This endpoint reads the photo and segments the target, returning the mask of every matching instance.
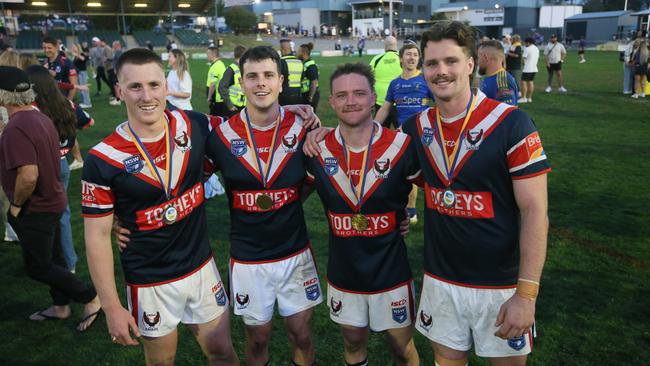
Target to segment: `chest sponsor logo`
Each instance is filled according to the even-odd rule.
[[[314,278],[304,282],[303,286],[304,286],[306,298],[311,301],[315,301],[319,299],[320,297],[320,289],[319,285],[318,280],[315,276]]]
[[[285,152],[288,153],[293,153],[297,151],[298,141],[297,135],[296,134],[288,135],[288,134],[282,137],[282,146]]]
[[[250,299],[248,294],[242,294],[236,293],[236,305],[239,310],[247,308],[250,302]]]
[[[216,302],[218,306],[225,306],[227,303],[227,297],[221,281],[220,280],[217,284],[212,287],[212,293],[214,294]]]
[[[355,214],[341,214],[330,212],[327,213],[331,231],[334,235],[340,237],[350,237],[354,236],[365,237],[375,237],[388,234],[396,230],[396,217],[395,212],[391,212],[383,214],[368,214],[364,215],[368,220],[368,225],[367,229],[362,231],[354,229],[352,225],[352,218]]]
[[[418,326],[427,332],[431,329],[432,325],[432,316],[428,314],[421,310],[418,318]]]
[[[484,129],[479,129],[481,130],[468,130],[466,135],[466,139],[468,143],[468,144],[465,145],[467,150],[478,150],[484,134]]]
[[[192,146],[191,144],[191,140],[188,135],[186,131],[184,131],[179,135],[174,138],[174,141],[177,147],[180,151],[184,153],[190,150]]]
[[[521,336],[512,338],[511,338],[507,340],[508,346],[517,351],[519,351],[523,349],[526,345],[526,340],[524,335]]]
[[[55,72],[58,74],[61,73],[62,70],[60,66],[56,66],[55,68]]]
[[[336,301],[332,296],[330,299],[330,308],[331,314],[335,316],[339,316],[342,310],[343,305],[342,302],[343,301]]]
[[[375,160],[373,165],[374,169],[375,175],[377,178],[384,179],[388,177],[388,172],[389,174],[390,168],[391,160],[388,158],[380,160],[380,159]]]
[[[234,139],[230,141],[231,145],[231,153],[237,157],[241,157],[242,156],[247,152],[248,148],[246,142],[246,140],[242,139]]]
[[[163,218],[165,209],[169,203],[176,209],[178,215],[176,221],[177,222],[183,219],[193,212],[193,210],[200,206],[204,200],[204,189],[202,183],[197,183],[191,188],[182,193],[181,195],[165,203],[142,210],[136,212],[136,222],[140,230],[152,230],[165,226]]]
[[[158,330],[158,325],[160,324],[161,320],[161,316],[160,312],[149,312],[143,311],[142,316],[142,322],[145,329],[150,331],[154,331]]]
[[[447,208],[443,202],[443,195],[446,190],[427,186],[425,200],[428,208],[433,209],[444,215],[458,217],[462,217],[476,219],[493,218],[494,214],[492,192],[473,192],[453,190],[455,197],[455,205]]]
[[[407,299],[402,299],[400,300],[391,302],[392,315],[392,319],[396,322],[401,324],[405,322],[408,318],[407,307]]]
[[[339,170],[338,163],[338,159],[333,157],[328,157],[324,159],[324,165],[325,171],[327,175],[331,176],[335,175],[338,171]]]
[[[142,170],[144,166],[144,162],[142,160],[139,155],[134,155],[130,157],[123,160],[123,162],[126,172],[130,174],[134,174],[138,173]]]
[[[422,133],[421,140],[424,145],[428,146],[433,142],[434,132],[432,128],[426,127],[424,127]]]
[[[299,199],[299,193],[296,187],[287,188],[272,190],[246,191],[232,191],[233,199],[233,209],[235,209],[250,212],[264,212],[277,210],[288,204],[295,202]],[[262,194],[271,196],[273,203],[270,209],[264,210],[260,209],[257,205],[257,198]]]

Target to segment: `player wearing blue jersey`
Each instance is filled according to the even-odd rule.
[[[518,90],[517,83],[514,77],[504,69],[504,52],[503,47],[499,41],[485,41],[479,45],[478,52],[478,58],[479,74],[483,75],[480,86],[481,91],[489,98],[497,100],[501,102],[516,106],[518,99]]]

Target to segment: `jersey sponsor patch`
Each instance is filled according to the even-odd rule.
[[[248,147],[245,139],[234,139],[230,141],[231,149],[231,153],[236,156],[239,157],[243,156],[248,150]]]
[[[139,155],[133,155],[123,160],[123,162],[125,169],[127,173],[132,174],[138,173],[142,170],[144,166],[144,162],[143,161]]]
[[[233,209],[251,212],[263,212],[277,210],[288,204],[295,202],[299,199],[299,192],[297,187],[290,187],[272,190],[262,190],[240,191],[232,191],[233,201]],[[268,195],[273,202],[270,209],[261,209],[257,204],[257,198],[262,195]]]
[[[364,214],[368,221],[368,225],[367,229],[362,231],[354,229],[352,223],[352,218],[355,214],[349,213],[341,214],[328,211],[327,214],[331,230],[334,235],[340,237],[350,237],[354,236],[373,237],[381,236],[393,232],[396,228],[396,216],[395,212],[390,212],[382,214]]]
[[[204,200],[204,185],[200,182],[184,192],[179,196],[167,202],[142,210],[136,211],[136,222],[139,230],[151,230],[159,228],[165,225],[163,218],[163,214],[166,208],[170,203],[177,211],[177,217],[176,222],[180,221],[190,214],[193,210],[201,205]]]
[[[82,180],[82,206],[88,208],[109,209],[113,208],[114,198],[113,194],[110,188]]]
[[[507,160],[509,168],[509,172],[512,173],[522,170],[535,163],[547,159],[541,142],[541,138],[536,130],[527,136],[514,146],[507,152]]]
[[[491,192],[473,192],[453,190],[455,197],[455,204],[451,207],[447,207],[443,201],[443,196],[446,189],[432,187],[427,184],[425,187],[425,200],[428,208],[437,210],[441,214],[449,216],[477,219],[494,218],[493,201]]]
[[[318,282],[318,280],[316,277],[304,282],[303,286],[304,286],[306,298],[311,301],[315,301],[319,299],[320,297],[320,290]]]
[[[392,314],[392,318],[395,322],[399,323],[403,323],[407,320],[408,316],[407,309],[407,299],[402,299],[398,301],[393,301],[391,304]]]

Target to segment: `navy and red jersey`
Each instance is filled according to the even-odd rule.
[[[305,158],[301,149],[306,132],[301,118],[281,108],[280,129],[266,189],[259,174],[255,156],[247,139],[245,110],[231,117],[228,121],[221,123],[221,119],[212,119],[211,124],[212,129],[206,148],[207,156],[222,174],[229,202],[231,225],[230,237],[231,243],[231,259],[244,262],[253,262],[277,260],[294,254],[308,246],[308,238],[300,194],[306,176],[305,169]],[[265,170],[276,123],[263,128],[254,125],[252,130],[262,166]],[[257,197],[263,194],[269,194],[274,202],[270,210],[262,210],[256,204]]]
[[[50,70],[54,71],[57,74],[53,77],[57,82],[64,83],[70,83],[70,77],[77,75],[77,71],[74,66],[72,62],[66,57],[58,54],[54,61],[50,62],[47,58],[44,66]]]
[[[513,191],[513,180],[524,179],[547,173],[550,169],[539,135],[533,122],[524,112],[512,106],[487,98],[482,92],[477,91],[477,103],[460,143],[459,162],[453,173],[453,179],[449,187],[455,194],[455,205],[449,208],[443,204],[442,197],[449,183],[446,176],[443,156],[435,126],[435,109],[431,108],[410,119],[402,129],[414,139],[423,174],[425,197],[425,236],[424,269],[429,275],[447,281],[472,286],[498,287],[517,284],[519,265],[519,251],[520,217]],[[442,121],[445,140],[449,140],[447,151],[451,154],[455,140],[459,136],[464,117],[458,116],[456,121]]]
[[[405,209],[413,180],[420,175],[416,153],[409,136],[377,125],[370,153],[364,193],[360,211],[368,220],[368,229],[361,231],[352,227],[352,218],[356,211],[358,201],[348,179],[349,175],[356,186],[359,182],[362,171],[363,151],[350,150],[350,169],[346,163],[344,150],[338,128],[330,132],[320,144],[321,154],[308,160],[308,174],[315,184],[324,207],[329,226],[329,244],[328,281],[339,289],[353,292],[370,293],[387,290],[412,279],[406,247],[398,225],[405,217]]]
[[[82,177],[82,213],[84,217],[99,217],[114,214],[125,228],[131,231],[129,246],[121,253],[121,262],[127,283],[139,285],[166,282],[180,277],[191,272],[203,264],[211,255],[207,232],[203,185],[203,161],[205,153],[205,144],[209,131],[208,116],[196,112],[170,111],[164,112],[170,125],[173,142],[171,185],[173,198],[168,200],[160,183],[138,151],[127,131],[128,127],[126,122],[119,125],[114,132],[90,150],[85,160]],[[161,133],[160,137],[149,139],[141,139],[164,181],[166,174],[166,149],[165,134]],[[163,220],[163,211],[169,203],[177,209],[178,216],[174,224],[166,224]]]

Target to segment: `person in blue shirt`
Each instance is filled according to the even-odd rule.
[[[480,85],[480,90],[489,98],[505,103],[516,106],[518,101],[518,89],[516,81],[512,75],[505,70],[504,65],[504,51],[502,45],[497,41],[487,41],[480,44],[478,51],[479,74],[483,76]]]

